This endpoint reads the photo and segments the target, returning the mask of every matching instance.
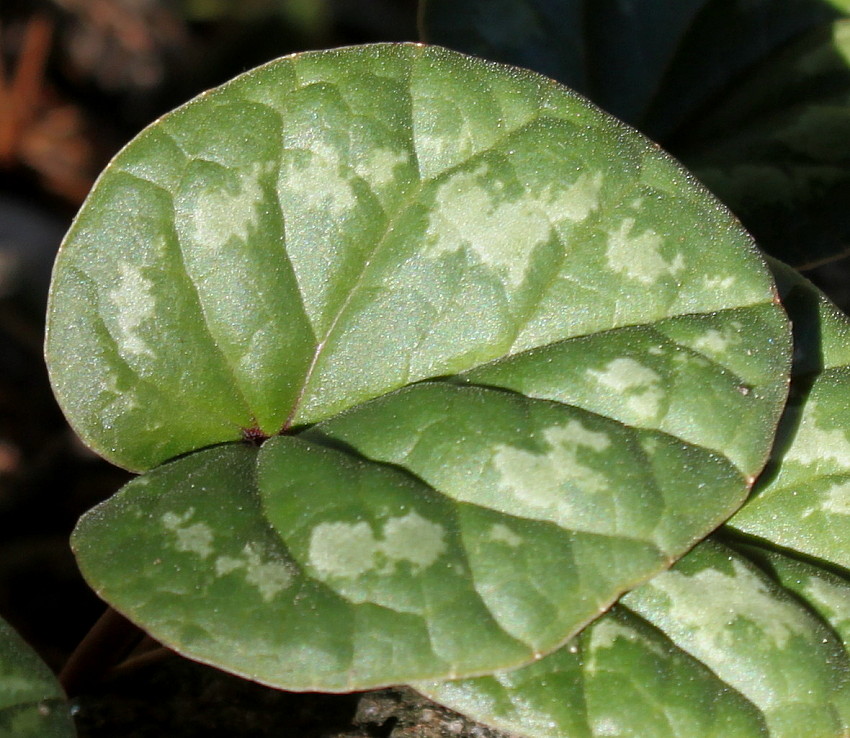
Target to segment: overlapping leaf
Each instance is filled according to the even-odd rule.
[[[473,680],[417,685],[422,692],[475,718],[533,738],[564,738],[617,735],[683,738],[694,735],[787,738],[839,738],[850,730],[850,661],[845,642],[831,628],[846,625],[850,589],[847,582],[811,566],[802,577],[801,563],[761,551],[751,555],[760,561],[769,555],[793,593],[807,594],[811,609],[739,553],[709,540],[700,544],[671,569],[623,597],[621,603],[560,650],[529,667]]]
[[[54,273],[47,350],[53,384],[72,423],[96,450],[133,469],[156,468],[83,518],[73,540],[82,569],[96,590],[121,612],[182,653],[264,682],[293,689],[345,690],[415,680],[471,676],[523,665],[560,646],[622,594],[668,566],[737,509],[765,460],[787,389],[788,326],[763,263],[732,217],[658,148],[572,93],[537,75],[418,45],[389,45],[298,55],[270,64],[200,98],[154,124],[111,163],[63,244]],[[258,450],[237,442],[243,434],[273,436]]]
[[[847,569],[848,514],[828,491],[843,480],[841,471],[850,461],[846,418],[849,321],[818,291],[786,266],[773,264],[784,303],[794,324],[795,352],[791,402],[785,412],[771,462],[747,504],[724,527],[723,537],[735,541],[733,549],[711,540],[701,543],[670,570],[624,596],[615,608],[588,627],[570,644],[532,666],[482,679],[418,685],[428,695],[478,719],[536,738],[617,735],[680,737],[695,736],[839,737],[850,731],[850,581]],[[823,416],[835,419],[828,435],[821,426]],[[747,534],[747,545],[739,543],[742,532]]]
[[[60,686],[50,669],[5,621],[0,620],[0,735],[18,738],[72,738],[76,735],[67,702]]]
[[[777,268],[781,289],[785,292],[784,301],[792,315],[799,316],[795,333],[800,336],[796,353],[794,389],[780,427],[771,465],[746,506],[729,522],[730,528],[771,544],[797,551],[850,570],[850,431],[850,328],[848,318],[795,272]]]
[[[847,21],[841,20],[850,10],[847,0],[793,0],[781,3],[714,0],[691,0],[687,2],[587,3],[576,0],[501,0],[497,5],[483,0],[423,0],[423,34],[428,40],[496,60],[519,64],[547,74],[585,93],[605,109],[640,128],[681,158],[743,221],[765,249],[793,265],[812,264],[838,256],[850,249],[850,234],[845,213],[850,187],[846,173],[850,88]]]
[[[747,486],[743,475],[723,457],[656,431],[638,431],[585,410],[493,389],[438,383],[421,383],[373,401],[297,436],[270,439],[259,450],[236,443],[198,452],[146,474],[82,519],[73,540],[83,573],[113,605],[182,653],[270,684],[296,689],[348,690],[405,681],[485,673],[526,663],[552,650],[604,610],[622,593],[665,567],[736,509]]]

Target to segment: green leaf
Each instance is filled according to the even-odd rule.
[[[772,736],[820,736],[841,735],[850,729],[850,659],[841,642],[823,622],[744,559],[719,544],[704,542],[673,568],[623,598],[623,603],[664,631],[673,642],[711,668],[714,673],[757,705],[765,716]]]
[[[233,444],[199,452],[142,476],[81,520],[73,542],[83,572],[105,599],[177,651],[260,681],[293,689],[347,690],[414,680],[488,672],[527,663],[552,650],[604,610],[622,593],[668,565],[739,505],[747,486],[738,470],[718,456],[654,431],[638,431],[577,408],[484,388],[423,383],[378,399],[296,437],[271,438],[260,450]],[[687,468],[688,485],[673,482]]]
[[[583,631],[580,636],[558,652],[529,667],[480,679],[415,685],[423,693],[478,720],[534,738],[613,735],[673,737],[718,736],[789,738],[838,738],[850,730],[850,657],[828,624],[741,555],[715,542],[703,542],[673,567],[620,599],[622,603]],[[838,597],[847,598],[846,587]]]
[[[747,504],[728,524],[733,530],[764,542],[809,555],[850,569],[850,437],[847,430],[850,422],[850,320],[812,285],[790,269],[776,268],[783,300],[794,322],[796,346],[791,397],[780,425],[771,463]]]
[[[767,252],[794,265],[811,265],[840,256],[850,250],[850,237],[844,209],[850,189],[847,173],[850,110],[849,21],[841,20],[850,10],[847,0],[788,0],[781,3],[716,0],[625,3],[566,0],[422,0],[422,33],[428,40],[494,60],[518,64],[554,77],[589,96],[593,101],[665,145],[737,214]]]
[[[850,579],[846,567],[847,520],[833,511],[822,511],[818,521],[809,521],[806,509],[822,507],[822,499],[808,492],[807,481],[816,487],[822,467],[843,462],[842,430],[814,444],[811,438],[811,404],[841,413],[846,406],[846,366],[850,358],[850,321],[809,283],[783,264],[772,262],[784,305],[793,321],[795,344],[791,403],[784,414],[772,460],[747,504],[722,529],[725,537],[745,535],[750,544],[727,549],[716,542],[701,543],[672,569],[624,596],[616,607],[589,626],[572,643],[530,666],[484,678],[416,685],[426,694],[481,721],[536,738],[559,738],[610,734],[642,736],[843,736],[850,724]],[[806,449],[822,461],[804,468],[797,462]],[[800,559],[814,554],[820,561]],[[800,482],[788,488],[783,480]],[[606,643],[602,652],[593,644]]]
[[[255,70],[163,117],[118,155],[100,180],[61,248],[52,285],[47,351],[54,387],[73,424],[94,448],[127,467],[152,470],[82,519],[73,538],[79,564],[92,586],[119,611],[182,654],[289,690],[349,690],[417,680],[472,676],[524,665],[556,649],[627,591],[668,566],[739,508],[766,459],[785,396],[790,351],[788,325],[761,257],[732,217],[658,148],[571,92],[533,74],[418,45],[381,45],[295,55]],[[237,442],[245,430],[251,437],[273,436],[259,450]]]
[[[4,738],[73,738],[76,734],[64,694],[54,675],[35,653],[5,621],[0,620],[0,735]]]
[[[94,449],[127,468],[147,469],[179,454],[240,436],[240,429],[257,427],[267,435],[319,420],[417,380],[465,371],[487,362],[573,337],[685,315],[747,308],[769,302],[769,281],[739,228],[674,163],[645,141],[567,91],[535,75],[420,46],[391,45],[298,55],[262,67],[162,118],[127,147],[105,171],[62,246],[55,269],[48,323],[47,354],[54,389],[73,426]]]
[[[823,618],[835,631],[842,641],[846,650],[850,645],[850,580],[846,571],[839,573],[827,570],[820,566],[777,551],[752,545],[742,545],[738,544],[737,548],[749,556],[768,572],[783,586],[795,594]]]

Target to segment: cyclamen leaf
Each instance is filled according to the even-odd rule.
[[[626,592],[667,567],[738,508],[765,460],[785,396],[790,351],[788,326],[761,258],[730,215],[658,148],[569,91],[536,75],[413,44],[298,54],[253,71],[167,115],[129,145],[104,174],[61,249],[53,281],[47,350],[54,387],[73,424],[93,447],[127,467],[152,470],[82,518],[73,540],[81,570],[93,587],[119,611],[182,654],[282,688],[339,691],[420,680],[475,676],[526,664],[559,647]],[[250,437],[273,436],[258,450],[239,443],[244,428]]]
[[[50,669],[5,621],[0,620],[0,735],[16,738],[72,738],[76,735],[68,706],[61,687]]]
[[[513,672],[473,680],[415,685],[425,694],[476,719],[534,738],[563,738],[575,736],[623,735],[685,738],[692,735],[788,738],[838,738],[850,730],[850,656],[827,624],[740,555],[716,542],[704,541],[669,570],[621,598],[620,605],[583,631],[574,642],[536,664]],[[575,704],[584,704],[586,713],[567,709]]]
[[[744,508],[729,521],[729,528],[759,540],[818,558],[845,568],[850,568],[850,432],[850,321],[821,293],[795,272],[777,265],[774,269],[783,293],[783,300],[794,320],[797,345],[791,397],[780,425],[771,464]]]
[[[623,603],[664,631],[673,642],[711,668],[719,677],[757,705],[764,714],[772,737],[841,735],[850,729],[850,657],[828,626],[731,549],[706,541],[671,569],[623,598]]]
[[[795,594],[815,611],[833,628],[844,644],[846,650],[850,649],[850,580],[846,572],[840,574],[794,557],[771,549],[739,544],[737,549],[750,557],[783,586]]]
[[[682,316],[770,305],[770,282],[748,240],[726,213],[655,147],[571,93],[536,75],[421,46],[391,45],[297,55],[262,67],[162,118],[127,147],[104,173],[61,248],[54,274],[48,323],[47,357],[56,394],[76,430],[96,451],[131,469],[148,469],[181,453],[240,437],[240,429],[257,427],[267,435],[317,421],[414,381],[461,372],[523,351],[575,337]],[[730,313],[722,332],[738,319]]]
[[[782,420],[772,463],[748,503],[722,529],[728,535],[743,530],[736,520],[758,521],[763,540],[729,550],[708,542],[701,544],[672,570],[624,596],[613,610],[586,628],[576,640],[532,666],[483,678],[416,686],[431,697],[481,720],[529,736],[551,738],[607,734],[672,736],[709,735],[838,737],[844,735],[850,721],[850,659],[850,584],[845,570],[832,571],[797,557],[813,554],[840,565],[847,524],[838,514],[814,524],[798,509],[818,502],[806,490],[805,480],[817,477],[820,466],[800,470],[793,447],[806,437],[807,404],[821,397],[818,386],[835,384],[835,370],[850,361],[850,322],[817,289],[784,264],[771,263],[795,331],[792,402]],[[817,452],[829,464],[841,459],[839,434],[819,444]],[[621,627],[640,625],[636,610],[660,629],[641,638]],[[606,640],[606,670],[599,676],[599,654],[590,646],[609,631],[618,635]],[[817,645],[793,650],[786,648],[797,630]],[[681,669],[672,670],[657,659],[664,652],[677,653]],[[587,705],[586,718],[578,718],[575,705]],[[791,478],[802,483],[786,489],[780,480]],[[789,594],[811,609],[793,606]],[[642,658],[624,656],[641,648]],[[843,398],[848,389],[842,386],[834,395]],[[833,405],[840,413],[844,400]],[[708,678],[698,676],[706,666]],[[672,610],[661,607],[669,599]],[[716,562],[700,572],[706,562]]]
[[[82,571],[102,596],[160,640],[184,654],[269,684],[295,689],[349,690],[413,680],[460,676],[520,665],[552,651],[629,589],[665,567],[735,509],[747,487],[739,471],[722,458],[654,431],[637,431],[579,409],[482,388],[423,383],[378,399],[297,437],[272,438],[258,450],[235,444],[199,452],[144,475],[81,520],[73,540]],[[669,482],[684,467],[690,475],[688,486]],[[355,456],[353,442],[373,460]]]
[[[477,679],[415,685],[422,693],[477,719],[528,738],[591,738],[608,735],[665,738],[755,738],[769,735],[763,716],[753,704],[719,680],[709,669],[671,643],[662,633],[627,608],[617,605],[564,647],[528,667]]]

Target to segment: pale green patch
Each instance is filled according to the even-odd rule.
[[[717,291],[726,292],[730,290],[735,286],[737,279],[735,276],[705,276],[703,279],[703,283],[707,291]]]
[[[841,468],[850,469],[850,442],[845,431],[840,428],[825,430],[819,427],[816,422],[817,406],[815,402],[811,401],[804,414],[802,421],[792,444],[786,453],[784,459],[785,463],[794,462],[807,466],[827,461],[831,461]]]
[[[161,520],[165,528],[173,533],[176,538],[176,548],[180,551],[193,553],[205,559],[212,554],[214,535],[212,529],[203,522],[188,524],[189,520],[194,516],[195,508],[189,508],[183,513],[168,512],[162,515]]]
[[[585,662],[585,667],[590,674],[598,669],[596,651],[613,648],[617,641],[621,639],[633,643],[639,643],[653,652],[661,656],[666,656],[663,650],[656,644],[649,641],[635,630],[612,618],[600,618],[593,626],[588,647],[589,655]]]
[[[356,160],[355,167],[357,174],[375,186],[384,186],[392,182],[394,178],[396,167],[403,166],[409,162],[409,156],[407,152],[388,149],[374,149],[363,157]]]
[[[603,176],[601,171],[595,173],[583,172],[573,184],[562,190],[555,192],[550,191],[549,197],[545,197],[544,201],[548,200],[547,204],[553,220],[557,221],[565,219],[576,223],[584,221],[594,210],[598,209]]]
[[[152,292],[153,282],[143,276],[140,268],[123,262],[118,265],[120,270],[118,286],[108,292],[109,299],[117,310],[117,320],[120,333],[120,350],[135,356],[143,355],[154,356],[154,352],[139,334],[139,330],[145,322],[154,317],[156,312],[156,301]]]
[[[559,517],[569,518],[573,512],[573,506],[569,500],[569,490],[576,487],[584,493],[596,494],[610,489],[606,475],[580,462],[579,451],[601,452],[610,446],[610,439],[605,433],[588,430],[579,421],[571,420],[564,426],[554,426],[543,430],[543,436],[551,451],[541,454],[506,445],[497,445],[493,463],[500,476],[499,486],[505,492],[532,508],[549,511]]]
[[[383,542],[380,549],[392,561],[407,561],[416,568],[425,569],[434,563],[446,550],[443,527],[424,518],[414,510],[404,516],[389,518],[383,528]]]
[[[629,730],[630,726],[610,716],[605,716],[600,718],[596,718],[591,720],[594,737],[598,737],[603,738],[608,736],[617,737],[627,734]]]
[[[414,510],[403,516],[390,518],[383,524],[381,537],[376,537],[368,523],[362,521],[352,524],[343,522],[321,523],[312,530],[309,548],[309,562],[322,575],[328,577],[343,577],[353,579],[369,572],[385,574],[392,572],[400,562],[407,562],[416,570],[421,571],[435,563],[446,550],[443,527],[422,517]]]
[[[216,576],[223,576],[238,571],[243,571],[246,582],[256,588],[264,601],[269,602],[280,592],[286,589],[291,585],[294,576],[291,565],[282,560],[264,553],[258,545],[248,542],[243,548],[240,556],[235,557],[227,556],[216,557],[215,566]]]
[[[635,222],[635,218],[625,218],[617,231],[609,233],[606,254],[607,263],[612,270],[640,283],[646,285],[654,284],[665,276],[674,276],[684,269],[684,257],[679,252],[669,261],[664,258],[660,252],[663,241],[662,237],[652,229],[647,229],[636,235],[631,235]]]
[[[243,567],[245,562],[241,558],[226,556],[221,556],[216,558],[215,563],[216,576],[224,576]]]
[[[10,703],[17,699],[17,694],[26,694],[32,692],[33,683],[31,678],[9,674],[3,674],[0,684],[0,690],[5,701]]]
[[[651,369],[628,357],[613,359],[600,370],[588,369],[586,375],[604,388],[626,396],[626,406],[642,420],[649,420],[657,417],[664,394],[661,384],[661,376]]]
[[[695,339],[692,347],[698,351],[716,354],[724,353],[728,348],[730,344],[729,336],[718,330],[714,329],[710,329],[704,334]]]
[[[535,249],[550,240],[553,223],[562,220],[581,222],[597,207],[602,180],[601,173],[583,174],[571,185],[563,189],[550,187],[536,196],[526,192],[517,200],[501,194],[504,185],[490,175],[485,165],[473,171],[457,173],[439,186],[426,235],[425,257],[434,260],[443,255],[465,251],[486,268],[493,270],[513,288],[520,286],[527,276]],[[481,186],[486,180],[488,187]]]
[[[202,207],[196,207],[189,210],[187,223],[193,240],[212,251],[219,251],[233,239],[241,243],[247,242],[251,232],[259,227],[259,220],[263,206],[264,195],[260,179],[268,171],[267,166],[255,162],[249,169],[230,169],[231,176],[238,177],[238,185],[206,190],[202,193]]]
[[[850,622],[850,586],[840,586],[821,578],[810,577],[804,586],[804,590],[818,606],[821,609],[826,611],[830,617],[833,625]]]
[[[845,482],[832,485],[827,491],[822,505],[820,509],[824,512],[841,515],[850,515],[850,482]]]
[[[314,528],[311,535],[309,550],[309,562],[322,575],[354,579],[375,568],[378,549],[377,542],[368,523],[362,521],[352,524],[344,522],[322,523]]]
[[[288,565],[281,561],[265,559],[257,549],[249,543],[243,548],[246,564],[246,570],[245,577],[247,582],[255,586],[259,591],[264,601],[269,601],[279,592],[290,586],[293,576]]]
[[[517,547],[523,542],[523,538],[516,533],[504,524],[498,523],[492,526],[489,532],[489,539],[494,542],[505,544],[513,548]]]
[[[102,390],[113,398],[102,409],[100,419],[103,428],[109,429],[119,422],[124,415],[142,407],[134,390],[122,390],[118,388],[118,376],[111,373],[107,375]]]
[[[473,172],[461,172],[450,178],[438,188],[426,235],[425,256],[430,259],[436,259],[443,255],[466,251],[485,267],[496,272],[514,288],[522,284],[529,269],[533,250],[550,239],[551,223],[535,202],[525,198],[513,201],[496,197],[479,183],[488,178],[488,169],[482,166]],[[502,183],[494,182],[489,186],[498,191]]]
[[[308,163],[289,161],[283,165],[278,185],[297,200],[298,208],[311,212],[321,213],[323,217],[333,220],[340,220],[356,206],[356,199],[349,179],[341,174],[336,151],[329,147],[322,147],[321,154],[313,152]]]
[[[690,576],[675,570],[668,571],[649,581],[648,586],[669,596],[671,602],[669,615],[672,620],[682,624],[691,631],[694,653],[699,657],[708,657],[710,663],[734,663],[736,634],[731,627],[739,620],[747,620],[757,627],[779,649],[785,648],[790,638],[797,634],[805,636],[808,632],[807,623],[800,616],[798,608],[790,602],[776,598],[762,580],[739,561],[732,560],[733,571],[730,575],[714,569],[704,569]]]

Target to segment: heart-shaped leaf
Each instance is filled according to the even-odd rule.
[[[0,620],[0,735],[16,738],[72,738],[76,735],[67,702],[61,687],[50,669],[5,621]]]
[[[790,0],[780,3],[701,0],[584,3],[574,0],[422,0],[423,33],[427,40],[499,61],[522,65],[549,75],[583,92],[605,109],[641,129],[681,158],[740,218],[767,251],[797,266],[834,258],[850,249],[850,234],[844,208],[850,186],[847,175],[847,132],[850,125],[850,32],[844,19],[850,9],[848,0]]]
[[[668,566],[739,507],[767,456],[785,396],[790,349],[787,322],[761,258],[729,214],[659,149],[571,92],[534,74],[418,45],[381,45],[291,56],[243,76],[159,120],[121,153],[104,173],[62,247],[53,281],[47,351],[55,389],[73,424],[94,448],[127,467],[154,469],[83,518],[73,539],[81,567],[93,587],[118,610],[182,653],[270,684],[295,689],[347,690],[415,680],[470,676],[515,667],[556,649],[625,592]],[[259,450],[237,442],[244,434],[255,440],[274,435]]]
[[[611,734],[684,738],[688,736],[843,736],[850,727],[850,575],[847,569],[848,518],[818,492],[832,483],[833,466],[850,463],[844,425],[825,437],[812,419],[813,412],[840,414],[846,410],[849,320],[809,283],[787,267],[775,262],[772,267],[796,334],[791,403],[783,416],[772,460],[747,504],[724,527],[725,537],[749,533],[750,544],[729,549],[711,541],[700,544],[672,569],[623,597],[617,607],[586,628],[575,641],[531,666],[485,678],[418,685],[424,693],[473,717],[534,738],[560,738]],[[805,555],[819,556],[822,562],[800,560]]]
[[[62,246],[54,271],[46,353],[56,394],[80,436],[113,461],[140,470],[199,447],[240,438],[240,429],[256,428],[268,435],[316,421],[417,380],[459,372],[529,349],[624,326],[647,325],[678,315],[709,314],[770,303],[769,283],[746,239],[724,212],[654,147],[570,93],[539,77],[436,49],[399,45],[297,55],[252,72],[166,116],[137,138],[106,170]],[[729,312],[726,331],[739,317]]]

